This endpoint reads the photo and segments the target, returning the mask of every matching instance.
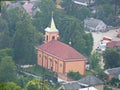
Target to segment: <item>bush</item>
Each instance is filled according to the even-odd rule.
[[[67,73],[68,74],[66,75],[72,79],[77,80],[81,79],[82,76],[81,76],[79,72],[75,72],[69,71],[71,72]]]

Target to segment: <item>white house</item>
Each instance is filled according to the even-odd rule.
[[[90,31],[93,31],[98,32],[106,30],[106,24],[101,20],[93,18],[88,18],[84,20],[84,28]]]

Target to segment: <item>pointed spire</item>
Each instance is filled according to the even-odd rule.
[[[55,23],[53,17],[53,13],[52,11],[52,16],[50,28],[53,30],[57,30],[56,29]]]

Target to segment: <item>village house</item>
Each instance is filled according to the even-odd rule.
[[[92,18],[88,18],[84,20],[84,28],[89,31],[94,32],[99,32],[107,30],[106,29],[106,24],[101,20]]]
[[[38,1],[37,0],[35,1],[30,1],[32,2],[28,1],[24,1],[26,2],[22,5],[23,8],[29,15],[34,16],[36,15],[37,11],[41,11],[40,10],[37,5]]]
[[[86,76],[79,80],[79,83],[85,84],[89,86],[89,87],[92,86],[96,88],[98,90],[103,90],[104,85],[103,81],[99,79],[93,75],[88,75],[90,76]]]
[[[96,50],[101,51],[105,51],[106,49],[106,47],[107,43],[108,43],[112,41],[112,38],[110,37],[104,36],[100,42],[99,41],[99,45],[96,49]]]
[[[104,85],[103,81],[102,81],[94,76],[92,75],[88,75],[90,76],[86,76],[77,81],[68,82],[64,83],[62,83],[58,89],[59,90],[62,88],[66,90],[103,90]]]
[[[38,51],[37,63],[38,65],[54,72],[57,74],[58,74],[58,78],[60,78],[66,80],[67,80],[67,77],[63,77],[68,74],[67,73],[71,71],[75,72],[79,72],[82,75],[86,74],[85,73],[86,57],[81,54],[73,48],[66,44],[62,42],[58,41],[59,36],[59,32],[55,25],[53,17],[52,17],[51,21],[51,25],[45,29],[45,39],[44,44],[41,45],[36,47],[36,48]]]
[[[118,67],[116,68],[107,69],[103,72],[106,74],[107,74],[109,80],[110,80],[120,71],[120,67]]]
[[[120,41],[113,41],[109,42],[106,44],[106,48],[120,48]]]
[[[117,37],[119,37],[120,39],[120,28],[118,29],[118,33]]]

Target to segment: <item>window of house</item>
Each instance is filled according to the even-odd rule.
[[[41,54],[39,54],[39,57],[41,57]]]
[[[47,34],[46,40],[48,41],[48,36]]]
[[[60,64],[60,67],[62,67],[62,64]]]

